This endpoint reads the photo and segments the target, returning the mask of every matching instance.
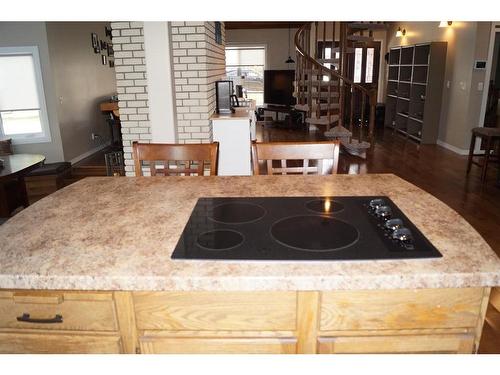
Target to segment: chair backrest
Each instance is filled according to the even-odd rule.
[[[105,154],[105,160],[107,176],[124,176],[125,174],[123,155],[123,151],[117,151],[115,152],[110,152]]]
[[[210,166],[210,175],[217,175],[217,167],[218,142],[214,142],[210,144],[157,144],[153,143],[147,144],[133,142],[133,154],[136,176],[141,176],[143,168],[147,166],[142,163],[146,162],[152,176],[161,175],[167,176],[192,175],[203,176],[208,163]]]
[[[337,174],[339,151],[339,141],[324,141],[322,142],[288,142],[252,143],[252,150],[253,172],[255,176],[260,174],[259,161],[265,161],[267,168],[267,174],[280,174],[284,175],[289,174]],[[277,162],[280,165],[276,166]]]

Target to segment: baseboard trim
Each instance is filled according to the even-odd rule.
[[[437,144],[440,146],[449,150],[460,155],[467,155],[469,154],[469,150],[467,149],[461,149],[440,140],[437,140]]]
[[[70,162],[72,165],[79,162],[80,161],[103,149],[111,145],[111,141],[109,141],[92,149],[70,160]]]

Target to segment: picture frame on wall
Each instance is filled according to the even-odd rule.
[[[215,42],[218,44],[222,44],[222,27],[221,22],[216,21],[214,25],[215,27]]]
[[[99,41],[101,50],[107,50],[108,45],[107,42],[106,42],[102,40]]]
[[[91,33],[91,38],[92,48],[94,49],[94,53],[99,53],[100,51],[100,45],[98,35],[95,33]]]
[[[114,52],[113,45],[109,43],[107,46],[107,48],[108,56],[110,57],[114,56]]]
[[[107,60],[109,61],[109,66],[110,68],[114,68],[115,64],[114,65],[114,60],[112,59]]]
[[[105,36],[110,37],[108,38],[112,39],[112,31],[111,27],[107,26],[105,26]]]
[[[101,55],[102,65],[107,65],[107,56],[105,55]]]

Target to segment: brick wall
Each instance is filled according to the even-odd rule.
[[[215,22],[171,22],[172,49],[177,116],[177,134],[179,143],[207,143],[212,141],[212,133],[209,118],[215,109],[215,87],[214,82],[225,76],[225,34],[224,27],[222,23],[222,44],[216,44],[215,39]]]
[[[133,176],[132,141],[147,143],[151,140],[151,132],[149,120],[149,115],[145,60],[143,22],[111,22],[115,67],[122,134],[126,176]]]
[[[225,76],[225,31],[222,23],[222,44],[215,43],[215,22],[171,22],[172,53],[175,91],[175,102],[177,113],[177,143],[211,143],[212,135],[209,118],[215,110],[215,81]],[[147,78],[144,44],[143,22],[111,22],[113,47],[115,52],[115,67],[122,133],[126,176],[133,176],[132,141],[147,143],[151,141],[151,132],[149,116]]]

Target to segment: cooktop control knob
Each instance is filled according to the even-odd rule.
[[[383,206],[379,206],[375,211],[376,216],[377,216],[386,220],[390,218],[392,214],[392,210],[389,206],[385,206],[385,205]]]
[[[395,230],[392,234],[392,239],[400,241],[406,243],[412,242],[413,238],[411,231],[407,228],[403,227]]]
[[[372,199],[374,200],[370,200],[369,205],[370,208],[374,211],[378,208],[386,205],[386,202],[382,199]]]
[[[385,222],[384,227],[387,230],[391,232],[392,232],[403,227],[403,222],[402,220],[398,218],[393,218],[395,219],[390,219]]]

